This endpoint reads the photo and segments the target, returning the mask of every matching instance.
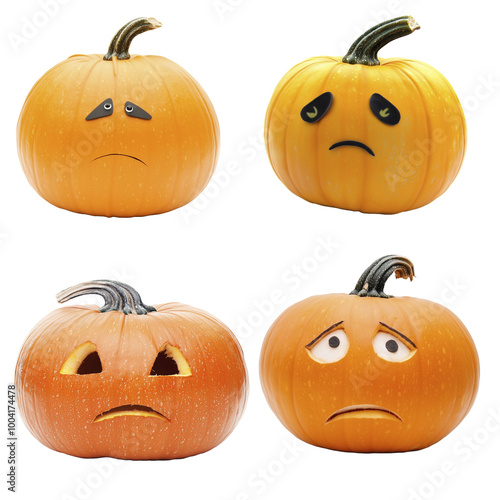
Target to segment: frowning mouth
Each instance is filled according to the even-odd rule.
[[[100,414],[94,418],[93,423],[101,422],[102,421],[112,419],[118,417],[128,416],[143,417],[150,417],[170,421],[167,417],[147,406],[139,405],[123,405],[111,409],[104,412]]]
[[[359,419],[363,418],[368,419],[384,419],[395,420],[403,422],[402,418],[396,413],[383,407],[367,404],[369,405],[353,405],[345,407],[335,412],[327,419],[325,423],[330,423],[333,419],[337,420],[349,418],[355,418]]]
[[[351,146],[358,147],[364,150],[370,154],[371,156],[375,156],[375,155],[371,148],[370,148],[366,145],[362,143],[357,141],[348,140],[346,141],[341,141],[334,144],[328,150],[332,150],[338,147],[347,146]]]
[[[121,156],[130,158],[142,163],[147,166],[145,162],[136,157],[129,155],[122,154],[118,153],[113,153],[104,155],[94,158],[93,162],[94,161],[95,161],[102,158],[112,156]]]

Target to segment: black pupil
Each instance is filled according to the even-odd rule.
[[[329,340],[329,346],[333,348],[337,348],[340,344],[340,341],[338,337],[336,336],[331,336]]]
[[[399,347],[396,341],[391,339],[392,340],[388,340],[385,345],[387,350],[391,353],[393,353],[397,352]]]

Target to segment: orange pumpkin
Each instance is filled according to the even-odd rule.
[[[129,55],[131,40],[140,33],[160,27],[161,23],[152,18],[139,18],[125,25],[114,37],[107,54],[74,55],[49,70],[32,88],[20,114],[17,133],[19,157],[28,181],[41,196],[54,205],[75,212],[96,215],[127,217],[163,213],[182,206],[194,199],[209,182],[217,162],[219,146],[219,126],[214,109],[207,95],[194,78],[177,64],[163,57]]]
[[[411,33],[419,27],[413,18],[407,16],[380,23],[356,40],[345,57],[314,57],[295,66],[281,80],[275,90],[268,107],[265,122],[265,136],[268,155],[274,171],[287,188],[297,195],[313,203],[363,212],[391,214],[418,208],[431,202],[445,192],[459,172],[466,149],[466,127],[464,114],[454,90],[442,74],[426,63],[398,58],[378,59],[378,50],[391,41]]]
[[[128,459],[166,459],[187,457],[207,451],[218,445],[232,432],[243,412],[247,394],[247,376],[242,351],[235,337],[227,327],[208,313],[183,304],[171,303],[150,307],[143,304],[138,293],[128,285],[111,281],[95,281],[82,284],[61,292],[58,297],[60,303],[85,294],[99,294],[105,298],[105,305],[99,309],[95,305],[63,307],[49,314],[32,331],[21,350],[15,376],[19,411],[31,433],[43,444],[57,451],[80,457],[99,457],[106,456]]]
[[[413,278],[413,264],[403,257],[387,256],[374,262],[361,277],[352,294],[328,294],[309,298],[290,307],[274,322],[266,336],[261,352],[260,367],[261,382],[267,401],[284,426],[297,437],[313,445],[343,451],[366,452],[396,452],[422,449],[436,443],[454,429],[469,412],[477,393],[479,378],[479,360],[473,340],[462,322],[449,309],[430,301],[408,297],[389,297],[384,292],[384,283],[392,273],[404,278]]]

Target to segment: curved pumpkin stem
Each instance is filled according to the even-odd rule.
[[[155,308],[144,304],[138,292],[129,285],[115,281],[107,280],[97,280],[79,284],[59,292],[56,297],[59,303],[63,303],[74,298],[85,295],[94,294],[99,295],[104,298],[105,304],[98,310],[102,313],[112,311],[117,311],[126,314],[132,314],[143,315],[157,310]]]
[[[162,26],[162,23],[153,18],[138,18],[131,21],[125,25],[116,33],[111,42],[107,53],[103,58],[104,60],[111,61],[115,57],[119,60],[123,60],[130,59],[129,51],[132,40],[138,35],[144,32],[158,28]]]
[[[363,34],[354,42],[343,59],[343,63],[356,64],[361,64],[370,66],[381,65],[378,56],[378,51],[387,44],[392,41],[408,35],[421,28],[412,16],[403,16],[380,23]]]
[[[395,273],[396,278],[411,279],[415,276],[413,263],[409,259],[395,255],[388,255],[376,260],[365,270],[359,279],[354,290],[349,294],[364,297],[368,297],[391,298],[392,296],[385,294],[384,289],[385,283],[392,274]]]

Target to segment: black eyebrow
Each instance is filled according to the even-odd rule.
[[[344,322],[343,320],[331,326],[324,331],[308,344],[304,347],[309,348],[313,345],[325,335],[330,332],[337,327],[343,323]]]
[[[380,322],[378,323],[388,329],[394,333],[398,335],[404,340],[410,344],[415,348],[417,348],[416,344],[409,338],[408,337],[397,330],[382,322]]]

